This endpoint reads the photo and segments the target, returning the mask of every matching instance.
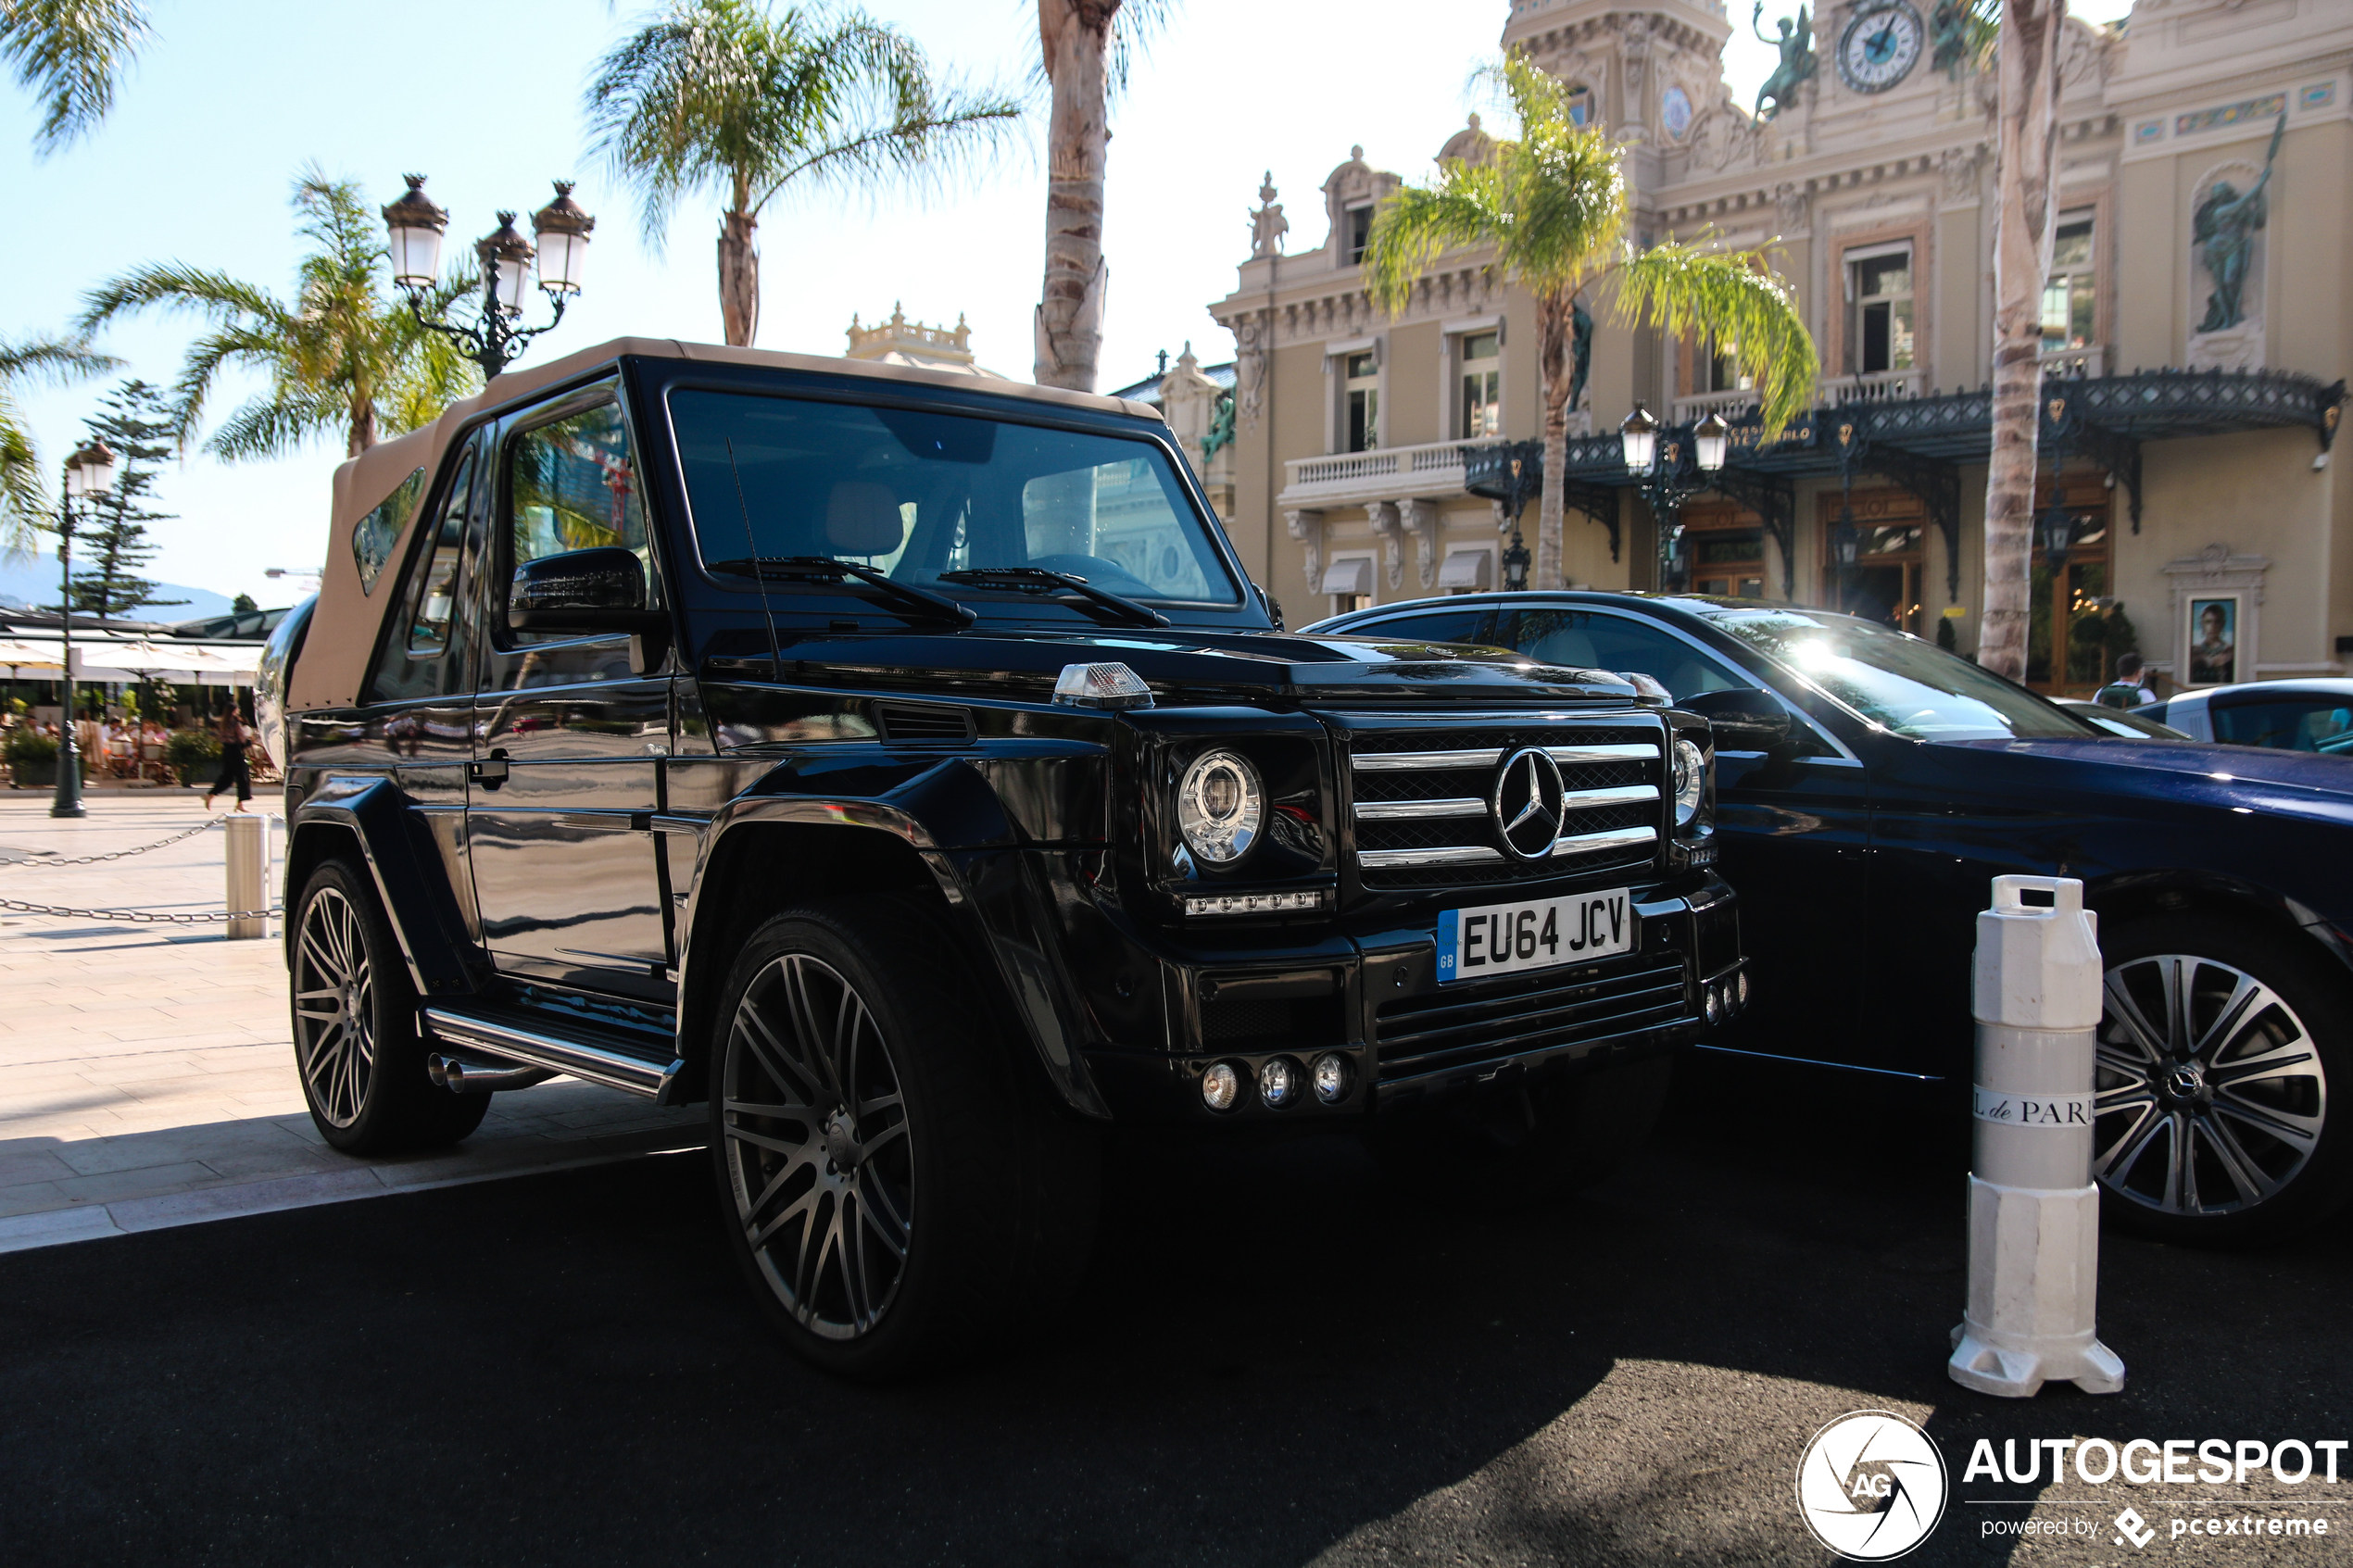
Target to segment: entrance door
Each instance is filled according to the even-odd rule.
[[[1920,503],[1906,492],[1890,487],[1852,493],[1826,492],[1819,497],[1824,600],[1845,613],[1919,636],[1925,622],[1922,573],[1926,517]],[[1842,506],[1850,508],[1856,534],[1856,563],[1843,569],[1837,564],[1836,539]]]
[[[485,667],[475,708],[475,777],[469,806],[470,848],[485,942],[499,971],[513,977],[661,999],[673,994],[651,814],[661,809],[661,760],[671,749],[670,679],[665,671],[635,671],[628,636],[517,633],[502,623],[516,563],[575,549],[617,546],[635,553],[648,575],[648,603],[662,602],[624,415],[609,388],[527,415],[503,441],[497,470],[497,511]]]

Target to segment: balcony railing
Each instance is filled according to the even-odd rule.
[[[2108,351],[2104,345],[2044,351],[2038,358],[2045,377],[2062,377],[2071,379],[2094,379],[2107,375]]]
[[[1923,369],[1824,379],[1817,384],[1816,405],[1821,408],[1915,398],[1935,394]],[[2045,378],[2095,379],[2108,375],[2108,351],[2103,345],[2045,351],[2038,358]],[[1679,422],[1692,422],[1712,409],[1730,417],[1739,411],[1755,407],[1759,396],[1753,388],[1694,395],[1672,400],[1673,419]]]
[[[1492,444],[1491,437],[1475,441],[1451,441],[1286,460],[1286,485],[1277,499],[1280,506],[1292,507],[1398,499],[1412,496],[1440,496],[1463,493],[1463,452],[1472,446]]]

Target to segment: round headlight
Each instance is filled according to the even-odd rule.
[[[1241,1085],[1240,1076],[1236,1067],[1229,1062],[1217,1062],[1208,1068],[1202,1076],[1202,1092],[1205,1105],[1212,1110],[1224,1111],[1231,1110],[1238,1099]]]
[[[1188,769],[1178,787],[1177,823],[1187,847],[1202,860],[1214,864],[1231,863],[1247,852],[1258,835],[1264,808],[1262,788],[1254,770],[1244,759],[1230,752],[1214,751],[1200,758]]]
[[[1699,746],[1688,738],[1678,735],[1673,744],[1673,777],[1677,826],[1686,826],[1695,818],[1702,805],[1705,791],[1706,760]]]

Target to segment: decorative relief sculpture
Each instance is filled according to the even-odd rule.
[[[1237,383],[1244,428],[1255,432],[1262,408],[1265,379],[1266,327],[1259,311],[1246,312],[1231,324],[1237,341]]]
[[[1946,205],[1961,204],[1979,199],[1981,193],[1981,176],[1988,157],[1986,144],[1979,143],[1968,148],[1951,148],[1939,155],[1938,168],[1942,178],[1943,201]]]
[[[1420,586],[1426,591],[1435,589],[1438,571],[1437,550],[1440,513],[1436,505],[1420,499],[1407,498],[1396,503],[1403,531],[1413,534],[1416,549],[1416,571]],[[1392,574],[1392,586],[1398,585]]]
[[[1270,169],[1265,172],[1258,194],[1262,205],[1250,214],[1252,230],[1252,259],[1269,258],[1279,254],[1282,247],[1282,238],[1290,229],[1281,206],[1276,199],[1277,193],[1272,182]]]
[[[1757,0],[1751,25],[1760,41],[1777,49],[1780,61],[1759,88],[1755,111],[1758,119],[1776,119],[1783,109],[1796,105],[1799,86],[1815,76],[1818,62],[1813,47],[1812,21],[1807,6],[1799,4],[1794,23],[1787,17],[1778,19],[1779,38],[1766,37],[1761,29],[1763,0]],[[1769,99],[1773,107],[1768,111],[1766,106]]]
[[[1382,541],[1384,573],[1389,587],[1392,590],[1402,588],[1403,580],[1402,526],[1399,504],[1392,502],[1375,502],[1366,504],[1365,510],[1373,532]]]
[[[1811,225],[1811,194],[1793,182],[1781,182],[1775,188],[1774,197],[1777,218],[1784,237],[1809,232]]]
[[[1291,539],[1302,544],[1306,581],[1311,594],[1320,593],[1323,574],[1323,526],[1322,512],[1312,509],[1286,509],[1283,514],[1287,532]]]

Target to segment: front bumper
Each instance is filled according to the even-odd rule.
[[[1630,954],[1484,981],[1438,982],[1435,924],[1364,933],[1329,932],[1311,946],[1220,953],[1153,945],[1166,1048],[1096,1044],[1082,1052],[1090,1073],[1117,1121],[1204,1124],[1357,1120],[1382,1109],[1605,1058],[1649,1054],[1694,1042],[1711,1033],[1705,1004],[1712,986],[1719,1003],[1736,1007],[1743,961],[1735,894],[1710,872],[1633,891],[1639,937]],[[1202,1074],[1220,1061],[1239,1070],[1243,1089],[1232,1110],[1214,1112],[1202,1097]],[[1302,1088],[1282,1108],[1269,1108],[1255,1091],[1268,1061],[1284,1058]],[[1335,1054],[1346,1063],[1346,1091],[1327,1104],[1308,1086],[1315,1061]]]

